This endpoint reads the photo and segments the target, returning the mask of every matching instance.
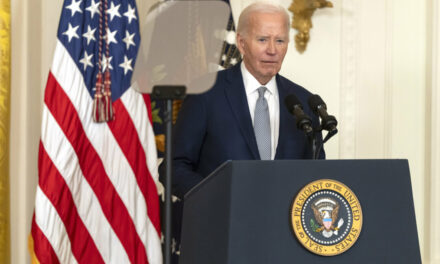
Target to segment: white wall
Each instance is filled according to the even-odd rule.
[[[41,50],[46,39],[42,33],[42,5],[40,1],[11,1],[11,40],[12,54],[11,65],[12,69],[11,96],[11,142],[10,162],[11,226],[11,263],[28,263],[29,259],[27,251],[27,239],[30,229],[37,178],[37,167],[38,145],[40,135],[43,74],[41,67],[42,59],[46,54]],[[46,66],[46,77],[48,72]]]
[[[427,93],[428,116],[431,130],[427,134],[426,143],[429,160],[425,160],[427,176],[425,179],[428,200],[425,206],[427,211],[424,223],[426,227],[425,233],[427,238],[426,241],[431,244],[426,251],[427,259],[434,263],[440,263],[440,229],[436,221],[440,218],[440,147],[440,109],[439,105],[440,99],[440,2],[434,1],[427,6],[431,11],[430,18],[429,30],[432,34],[430,37],[431,45],[426,45],[431,52],[427,63],[428,67],[427,76],[428,89]]]
[[[440,263],[440,229],[435,220],[440,217],[440,179],[440,151],[438,147],[440,140],[440,108],[436,106],[440,101],[440,40],[440,5],[437,0],[332,0],[334,8],[315,11],[310,41],[305,53],[301,55],[296,51],[292,40],[282,70],[282,74],[313,92],[320,94],[327,103],[330,112],[338,117],[340,133],[326,145],[328,158],[334,159],[369,158],[407,158],[410,164],[420,243],[424,263]],[[12,97],[11,150],[11,233],[12,263],[28,263],[27,242],[34,203],[34,195],[37,182],[37,160],[43,91],[52,59],[60,10],[63,1],[12,0],[11,4],[12,18]],[[231,0],[234,16],[253,0]],[[292,0],[274,1],[288,8]],[[146,10],[150,4],[138,1]],[[296,33],[292,29],[291,38]]]

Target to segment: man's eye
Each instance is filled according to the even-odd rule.
[[[276,42],[281,44],[286,42],[284,41],[286,40],[281,39],[277,39],[279,40],[276,40]]]
[[[264,38],[259,38],[258,41],[261,42],[265,42],[267,40]]]

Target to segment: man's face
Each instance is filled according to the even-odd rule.
[[[265,84],[275,75],[279,72],[284,58],[287,51],[288,41],[288,30],[284,16],[280,13],[254,13],[250,15],[247,31],[247,34],[243,36],[239,34],[237,36],[237,42],[239,50],[243,56],[243,60],[247,69],[261,84]]]

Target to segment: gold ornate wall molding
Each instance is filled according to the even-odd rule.
[[[9,139],[10,117],[10,4],[9,0],[0,0],[0,260],[4,263],[10,263],[10,254],[9,221],[10,217],[9,212]]]
[[[293,13],[292,28],[296,29],[298,32],[295,36],[296,49],[301,53],[305,51],[308,42],[310,38],[310,31],[313,26],[312,21],[312,17],[317,8],[318,9],[328,7],[333,7],[332,3],[326,0],[293,0],[292,4],[290,5],[289,10]]]

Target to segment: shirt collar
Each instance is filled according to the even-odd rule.
[[[258,81],[247,69],[244,62],[242,62],[240,66],[243,78],[246,95],[248,96],[252,93],[256,91],[259,87],[264,86],[265,86],[270,93],[271,95],[275,94],[276,84],[276,76],[273,76],[269,82],[265,85],[260,84]]]

